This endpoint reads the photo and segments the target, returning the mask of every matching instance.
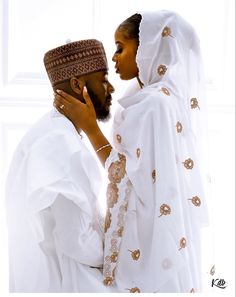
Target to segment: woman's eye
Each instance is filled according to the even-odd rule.
[[[115,54],[118,54],[122,52],[122,48],[118,48],[115,52]]]

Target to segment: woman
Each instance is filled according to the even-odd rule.
[[[198,132],[197,118],[202,114],[203,82],[199,42],[194,29],[177,14],[169,11],[159,11],[136,14],[120,24],[115,33],[115,41],[117,49],[113,57],[117,73],[125,80],[137,78],[137,88],[129,95],[119,100],[121,108],[116,115],[114,121],[112,145],[107,140],[97,125],[94,110],[88,94],[84,91],[85,104],[60,91],[56,94],[55,106],[72,121],[76,128],[82,128],[89,138],[98,156],[108,172],[109,183],[107,189],[107,210],[105,224],[104,278],[104,285],[117,285],[119,292],[163,292],[184,293],[201,291],[200,228],[208,222],[205,201],[199,168],[197,138]]]

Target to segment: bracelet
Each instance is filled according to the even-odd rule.
[[[111,145],[109,144],[107,144],[97,149],[96,152],[97,153],[103,149],[110,146],[111,148]]]

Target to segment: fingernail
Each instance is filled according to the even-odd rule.
[[[58,89],[55,91],[59,94],[62,92],[60,91],[62,90]]]

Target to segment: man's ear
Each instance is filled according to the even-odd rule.
[[[85,86],[85,82],[83,78],[79,78],[73,77],[70,80],[70,84],[71,88],[74,92],[78,94],[82,94],[84,86]]]

